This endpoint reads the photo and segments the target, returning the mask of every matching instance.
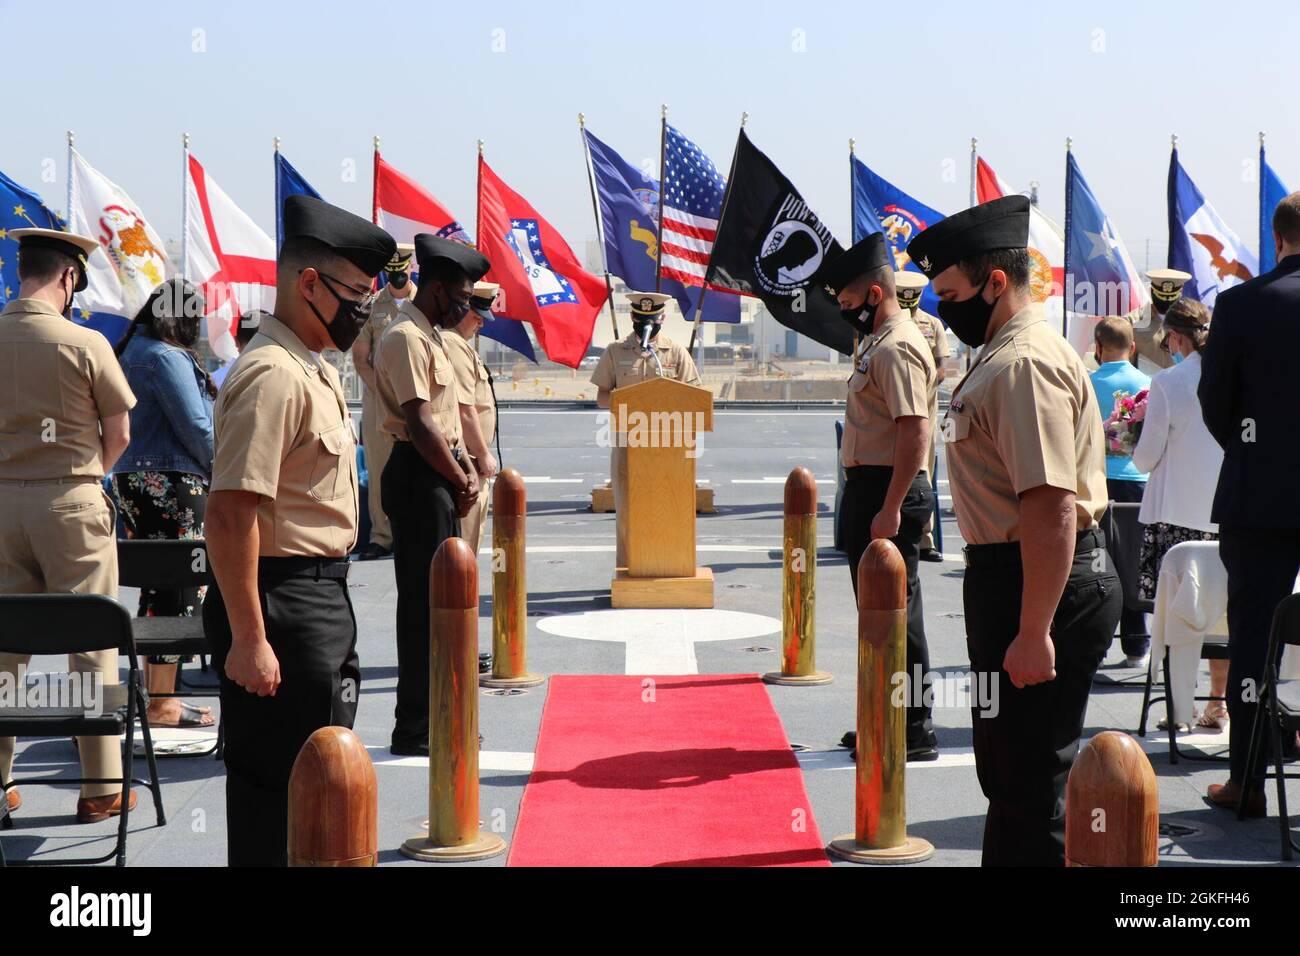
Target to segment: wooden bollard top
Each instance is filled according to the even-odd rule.
[[[784,490],[784,514],[789,515],[815,515],[817,508],[817,492],[815,480],[810,470],[802,465],[792,470],[785,483]]]
[[[860,560],[857,571],[859,610],[888,611],[906,609],[906,566],[899,550],[890,540],[884,538],[872,540]]]
[[[1066,788],[1066,855],[1068,863],[1085,866],[1155,866],[1157,861],[1159,807],[1156,777],[1146,754],[1133,738],[1122,732],[1106,731],[1092,738],[1082,750],[1072,766]]]
[[[523,478],[515,468],[504,468],[497,477],[494,484],[492,510],[494,517],[515,516],[524,516],[526,512],[526,496]]]
[[[288,855],[291,864],[300,866],[373,865],[377,864],[377,780],[373,764],[364,745],[352,730],[343,727],[331,726],[317,729],[302,747],[292,767],[288,790],[289,814]]]
[[[458,610],[478,607],[478,568],[477,557],[469,543],[458,537],[452,537],[443,541],[436,552],[430,566],[429,607],[436,609],[453,609]]]

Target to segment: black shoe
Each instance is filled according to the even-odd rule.
[[[856,730],[852,730],[845,733],[841,739],[839,746],[853,749],[856,744]]]
[[[493,666],[493,656],[491,652],[479,653],[479,674],[491,674]]]
[[[944,558],[942,553],[932,548],[928,549],[922,549],[919,553],[919,559],[923,561],[938,563],[943,562]]]
[[[414,742],[398,742],[394,741],[390,747],[390,753],[395,756],[404,757],[410,756],[423,757],[428,757],[430,754],[429,746],[427,741]]]
[[[938,759],[939,753],[937,746],[937,741],[932,734],[928,740],[924,739],[916,743],[908,743],[906,759],[909,762],[930,762]],[[845,734],[840,745],[853,748],[851,758],[856,762],[856,731],[850,731]]]
[[[392,557],[392,551],[388,548],[372,543],[359,555],[359,560],[376,560]]]

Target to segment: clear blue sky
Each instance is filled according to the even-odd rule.
[[[5,87],[0,169],[64,208],[67,128],[87,160],[126,189],[163,236],[179,236],[182,130],[212,177],[269,233],[273,228],[272,138],[282,136],[284,153],[326,198],[363,215],[370,213],[371,135],[380,134],[385,158],[422,182],[474,229],[475,139],[485,139],[489,163],[581,249],[594,228],[576,118],[584,110],[590,129],[634,163],[658,157],[658,105],[724,169],[729,163],[741,112],[749,111],[749,135],[777,162],[842,241],[848,238],[847,139],[856,137],[859,156],[881,174],[946,213],[967,205],[970,136],[1002,177],[1019,189],[1038,179],[1044,211],[1061,219],[1065,137],[1072,136],[1084,174],[1142,266],[1144,238],[1153,238],[1163,256],[1169,134],[1179,133],[1181,159],[1208,199],[1253,248],[1258,213],[1254,172],[1258,130],[1267,129],[1270,161],[1292,188],[1300,188],[1300,130],[1294,122],[1295,47],[1300,7],[1292,0],[1229,6],[1212,2],[973,3],[959,2],[681,2],[307,3],[267,2],[22,3],[0,0]],[[54,160],[55,181],[42,181],[42,162]],[[355,162],[356,181],[343,180],[347,160]]]

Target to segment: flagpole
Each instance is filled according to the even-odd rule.
[[[189,179],[189,144],[190,138],[188,133],[182,133],[183,154],[182,203],[181,265],[181,275],[183,280],[188,279],[188,229],[189,195],[188,185]]]
[[[276,135],[273,139],[273,151],[274,179],[275,183],[274,192],[276,235],[276,249],[278,258],[280,246],[281,221],[282,209],[281,178],[279,168],[280,138]]]
[[[68,155],[67,168],[68,180],[67,184],[66,215],[66,229],[71,232],[73,227],[74,163],[74,152],[75,133],[69,129],[66,134]],[[74,292],[74,302],[76,296]]]
[[[1073,302],[1073,285],[1070,264],[1070,243],[1072,220],[1072,178],[1070,158],[1071,154],[1072,138],[1066,137],[1065,209],[1064,234],[1065,238],[1063,264],[1064,291],[1062,314],[1062,333],[1068,340],[1068,318]]]
[[[1266,179],[1265,132],[1261,130],[1258,134],[1259,142],[1258,178],[1259,189],[1258,193],[1259,221],[1257,233],[1258,243],[1257,257],[1260,264],[1260,273],[1263,274],[1264,270],[1266,236],[1265,232],[1266,202]]]
[[[378,181],[379,171],[378,166],[380,158],[380,136],[376,133],[372,138],[373,146],[373,152],[372,199],[372,223],[378,225],[379,200],[378,195]]]
[[[717,243],[715,236],[715,241],[711,247],[709,257],[701,286],[701,294],[696,309],[688,351],[694,356],[694,349],[701,322],[704,293],[708,285],[712,269],[712,262]],[[749,113],[743,111],[741,119],[741,127],[738,135],[737,146],[733,152],[733,158],[719,212],[718,222],[719,230],[723,221],[732,189],[736,164],[739,150],[740,137],[743,133]],[[663,205],[661,196],[661,211]]]
[[[978,161],[977,146],[977,138],[972,137],[970,141],[971,148],[970,169],[970,206],[974,208],[978,203],[977,178],[977,165]]]
[[[661,104],[661,142],[659,172],[660,189],[658,207],[658,231],[656,249],[655,292],[661,292],[661,277],[663,222],[665,179],[666,143],[666,119],[668,108],[667,104]]]
[[[616,315],[613,298],[614,294],[608,263],[603,220],[600,211],[594,174],[594,168],[585,131],[585,115],[581,112],[577,114],[591,193],[604,274],[607,290],[607,300],[615,342],[619,339]]]
[[[855,139],[850,137],[848,141],[849,147],[850,220],[850,230],[851,244],[855,244],[858,240],[856,225],[856,190],[853,163],[855,152]],[[855,364],[857,362],[860,339],[859,333],[855,327],[853,334],[853,354],[852,359]]]

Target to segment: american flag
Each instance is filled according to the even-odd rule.
[[[662,232],[660,240],[660,276],[701,287],[715,239],[726,184],[713,163],[696,145],[670,125],[666,125],[665,149],[662,191]]]

